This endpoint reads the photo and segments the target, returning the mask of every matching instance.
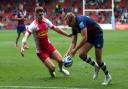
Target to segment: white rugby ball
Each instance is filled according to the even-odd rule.
[[[63,62],[65,67],[71,67],[72,66],[73,60],[71,56],[66,56],[65,58],[64,56]]]

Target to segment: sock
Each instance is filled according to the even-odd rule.
[[[53,68],[49,68],[49,72],[52,78],[54,78],[56,76],[55,71],[55,67],[51,67]]]
[[[99,65],[100,67],[103,71],[105,75],[108,75],[108,72],[106,64],[103,62]]]
[[[56,75],[55,71],[49,71],[52,78],[55,78],[56,76]]]
[[[63,62],[59,62],[58,64],[59,68],[60,73],[61,72],[63,68]]]
[[[56,76],[55,70],[54,72],[50,72],[51,77],[53,78],[57,77]]]
[[[90,57],[86,57],[82,60],[92,65],[93,66],[95,66],[95,61],[93,61]]]

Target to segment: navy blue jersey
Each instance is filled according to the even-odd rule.
[[[22,11],[17,11],[16,15],[19,19],[20,18],[24,17],[25,18],[26,16],[26,12]],[[18,25],[23,24],[24,24],[24,20],[19,20],[18,23]]]
[[[18,20],[17,30],[18,34],[20,32],[24,32],[26,29],[25,25],[24,20]],[[22,11],[17,11],[16,16],[19,18],[23,18],[24,17],[25,19],[26,15],[26,12]]]
[[[75,26],[72,27],[72,34],[75,35],[78,33],[80,33],[82,29],[84,29],[86,26],[87,30],[88,36],[94,36],[98,33],[102,33],[102,29],[101,28],[96,21],[91,18],[88,16],[76,16],[76,22]]]
[[[103,46],[104,41],[103,36],[103,31],[96,21],[91,18],[87,16],[76,16],[76,22],[75,26],[72,27],[72,34],[74,35],[78,35],[76,34],[81,32],[81,30],[83,30],[86,26],[87,30],[87,42],[91,43],[92,44],[97,48],[102,48]]]

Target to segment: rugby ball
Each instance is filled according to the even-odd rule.
[[[66,56],[65,58],[64,56],[63,63],[65,67],[71,67],[73,62],[73,60],[71,56]]]

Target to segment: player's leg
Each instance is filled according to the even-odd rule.
[[[56,50],[55,49],[53,53],[52,53],[50,57],[58,62],[59,70],[59,71],[63,73],[64,75],[69,76],[70,74],[67,70],[63,68],[63,62],[61,54]]]
[[[29,48],[27,42],[24,44],[24,48],[27,49]],[[23,35],[25,35],[25,31],[23,31]]]
[[[79,56],[82,60],[92,65],[93,66],[95,66],[95,62],[88,56],[87,55],[87,54],[89,51],[93,46],[93,45],[87,42],[86,42],[83,47],[81,47],[80,51]]]
[[[105,79],[104,80],[103,85],[108,85],[110,82],[111,81],[111,77],[109,73],[108,74],[108,70],[106,64],[103,62],[102,57],[102,51],[104,42],[103,35],[101,32],[99,35],[98,33],[95,39],[95,45],[94,43],[95,47],[95,51],[96,61],[101,69],[102,69],[105,75]]]
[[[51,76],[53,79],[56,75],[55,74],[55,66],[48,55],[48,54],[41,52],[39,53],[37,53],[37,55],[40,59],[45,65],[48,69]]]
[[[54,78],[56,76],[55,71],[55,66],[49,57],[44,61],[45,66],[47,67],[52,78]]]
[[[103,62],[102,57],[102,48],[96,48],[95,50],[96,60],[99,66],[103,71],[105,75],[105,78],[103,83],[101,84],[105,85],[108,85],[109,84],[111,80],[111,76],[108,71],[106,64]]]
[[[21,33],[20,31],[17,31],[16,43],[16,48],[18,48],[18,43]]]
[[[87,55],[88,51],[93,47],[93,45],[87,42],[86,42],[84,46],[80,49],[80,52],[79,57],[84,61],[88,63],[93,66],[94,66],[95,70],[94,71],[93,79],[96,79],[97,75],[98,77],[99,68],[98,64],[93,60],[91,60],[93,59],[88,56]]]
[[[21,33],[23,33],[25,30],[25,24],[24,26],[20,25],[17,26],[17,31],[16,44],[16,48],[18,48],[18,43]]]

